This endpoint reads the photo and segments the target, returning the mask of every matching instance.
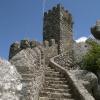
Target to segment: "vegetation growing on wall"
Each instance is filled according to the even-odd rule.
[[[94,72],[97,72],[95,71],[100,70],[100,45],[93,41],[89,40],[87,41],[86,41],[91,47],[91,48],[83,58],[82,63],[82,64],[81,68],[84,69]]]

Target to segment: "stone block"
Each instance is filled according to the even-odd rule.
[[[32,48],[36,47],[36,41],[32,40],[31,42],[30,40],[30,47]]]
[[[43,42],[45,47],[49,47],[49,42],[45,40],[44,42]]]
[[[30,48],[30,41],[28,40],[21,40],[20,48],[23,49]]]
[[[55,39],[51,39],[50,42],[50,46],[52,46],[56,44],[55,41]]]

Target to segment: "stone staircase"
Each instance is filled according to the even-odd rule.
[[[22,92],[20,96],[20,100],[24,100],[22,99],[28,100],[32,100],[33,96],[33,91],[32,93],[33,87],[33,83],[32,85],[33,78],[32,80],[33,74],[21,74],[22,78],[21,82],[23,83],[23,87]]]
[[[69,86],[67,78],[59,72],[49,66],[49,67],[46,68],[45,73],[45,83],[43,89],[40,91],[39,96],[39,100],[75,100],[74,96],[71,91],[72,91],[70,86]]]

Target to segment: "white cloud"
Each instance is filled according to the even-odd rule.
[[[89,38],[85,37],[80,37],[79,39],[75,40],[78,44],[80,42],[84,42]]]

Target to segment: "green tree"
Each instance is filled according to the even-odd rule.
[[[100,45],[93,41],[87,41],[87,42],[90,46],[91,48],[85,56],[83,57],[82,64],[81,68],[84,69],[94,72],[94,73],[98,70],[100,70]]]

